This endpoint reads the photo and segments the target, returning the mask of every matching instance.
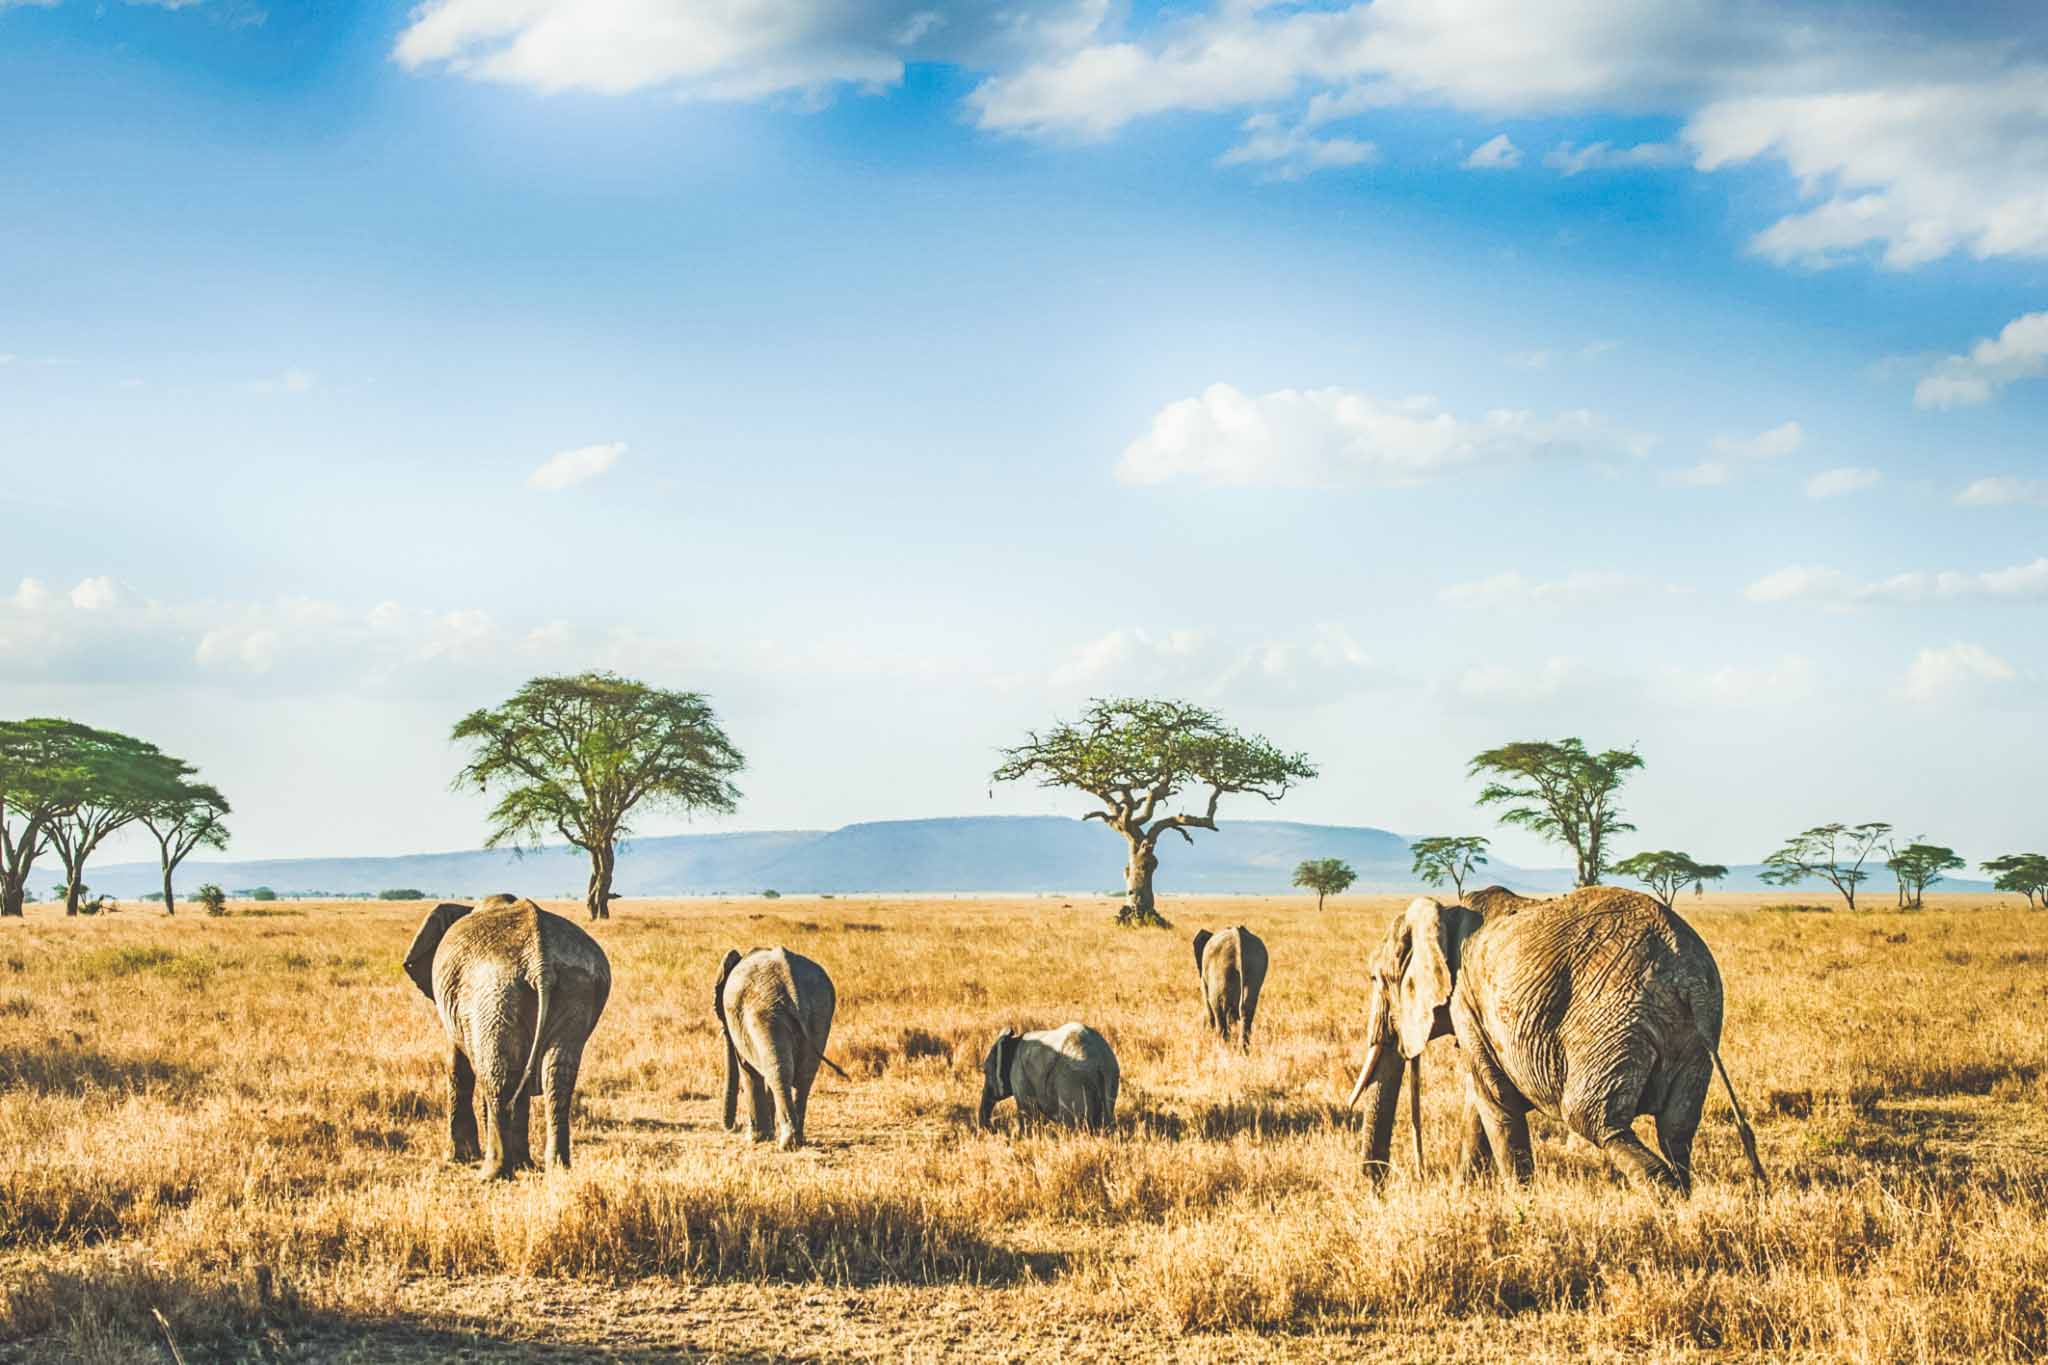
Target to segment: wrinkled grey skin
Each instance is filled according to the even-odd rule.
[[[1419,1117],[1420,1057],[1431,1038],[1454,1033],[1466,1091],[1462,1171],[1472,1175],[1500,1169],[1525,1182],[1533,1171],[1526,1114],[1538,1110],[1602,1149],[1621,1170],[1651,1185],[1689,1194],[1692,1146],[1711,1077],[1719,1068],[1753,1172],[1765,1182],[1751,1130],[1718,1057],[1723,1004],[1722,984],[1712,954],[1690,926],[1651,897],[1627,890],[1593,886],[1554,901],[1526,904],[1487,921],[1465,908],[1418,897],[1395,922],[1373,960],[1372,1046],[1351,1100],[1372,1089],[1366,1122],[1369,1167],[1384,1171],[1405,1058],[1418,1169],[1422,1163]],[[1653,1116],[1659,1151],[1653,1152],[1633,1133],[1633,1119]]]
[[[584,1045],[605,1007],[611,984],[609,961],[600,946],[578,926],[525,900],[500,895],[476,907],[444,902],[426,916],[404,961],[406,973],[434,1005],[448,1035],[451,1160],[480,1161],[485,1179],[502,1179],[533,1163],[529,1137],[530,1103],[537,1090],[545,1099],[548,1166],[570,1165],[570,1112]],[[477,1128],[477,1090],[485,1118],[481,1144]]]
[[[1248,1052],[1254,1018],[1268,965],[1268,953],[1262,940],[1241,924],[1212,935],[1208,930],[1197,931],[1193,945],[1209,1025],[1227,1042],[1235,1041]]]
[[[1015,1098],[1020,1130],[1038,1121],[1050,1121],[1104,1133],[1112,1131],[1121,1073],[1110,1045],[1094,1030],[1076,1021],[1057,1028],[1020,1034],[1006,1027],[997,1037],[983,1060],[984,1086],[977,1119],[983,1129],[991,1128],[995,1105],[1005,1098]]]
[[[748,1089],[751,1137],[759,1143],[774,1137],[783,1151],[803,1146],[809,1095],[827,1044],[836,1005],[833,983],[822,967],[802,955],[777,947],[753,950],[745,955],[729,949],[720,969],[714,1002],[727,1042],[722,1124],[728,1130],[736,1130],[739,1086],[743,1074]]]

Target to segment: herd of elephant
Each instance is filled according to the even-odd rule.
[[[1431,1039],[1452,1034],[1464,1083],[1462,1175],[1500,1172],[1522,1182],[1532,1174],[1528,1113],[1540,1112],[1602,1149],[1625,1174],[1683,1194],[1691,1189],[1691,1151],[1706,1094],[1719,1071],[1754,1178],[1766,1182],[1752,1131],[1719,1056],[1724,991],[1714,957],[1695,931],[1666,905],[1638,892],[1593,886],[1553,900],[1530,900],[1495,886],[1454,905],[1420,896],[1394,920],[1370,961],[1368,1051],[1349,1102],[1364,1098],[1368,1170],[1385,1172],[1405,1077],[1417,1168],[1421,1170],[1420,1058]],[[405,957],[405,972],[434,1005],[448,1037],[451,1159],[479,1163],[487,1180],[536,1164],[527,1132],[532,1099],[544,1100],[547,1166],[570,1164],[570,1112],[583,1049],[611,993],[610,964],[600,945],[581,927],[524,899],[496,895],[475,907],[443,902],[426,916]],[[810,1092],[825,1053],[837,999],[822,966],[783,947],[726,952],[712,997],[725,1042],[723,1126],[737,1129],[740,1084],[747,1086],[751,1137],[801,1147]],[[1111,1047],[1098,1031],[1075,1021],[1053,1030],[999,1032],[985,1055],[978,1122],[988,1128],[998,1102],[1014,1098],[1020,1127],[1046,1121],[1111,1133],[1121,1073]],[[1247,1051],[1269,961],[1266,946],[1249,928],[1196,933],[1193,946],[1208,1027]],[[1653,1117],[1657,1151],[1635,1135],[1633,1120]]]

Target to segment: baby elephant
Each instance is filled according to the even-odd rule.
[[[808,1098],[821,1061],[844,1077],[845,1073],[823,1055],[837,1003],[831,979],[820,965],[800,954],[779,947],[754,950],[744,956],[734,949],[725,954],[714,995],[714,1005],[724,1032],[727,1053],[722,1121],[727,1130],[737,1129],[738,1082],[743,1072],[749,1090],[751,1136],[758,1143],[773,1135],[784,1151],[803,1146]]]
[[[1032,1120],[1043,1119],[1084,1127],[1095,1132],[1111,1132],[1120,1080],[1119,1066],[1110,1047],[1100,1034],[1077,1021],[1058,1028],[1021,1034],[1007,1028],[997,1036],[983,1063],[985,1082],[978,1115],[980,1127],[991,1128],[994,1107],[1001,1099],[1015,1097],[1020,1128]]]
[[[1263,941],[1241,924],[1212,935],[1207,929],[1195,933],[1193,945],[1209,1023],[1227,1043],[1235,1040],[1248,1052],[1254,1018],[1268,965],[1268,955]]]
[[[529,1142],[529,1106],[537,1088],[545,1095],[548,1165],[566,1167],[570,1164],[570,1114],[582,1051],[607,1002],[611,981],[608,959],[599,945],[578,926],[523,899],[500,894],[475,907],[453,903],[438,904],[418,929],[403,965],[409,977],[436,1007],[449,1039],[451,1160],[482,1161],[485,1179],[502,1179],[533,1163]],[[481,1085],[485,1122],[483,1142],[479,1144],[475,1090]]]

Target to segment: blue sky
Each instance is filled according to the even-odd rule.
[[[0,3],[0,691],[9,713],[55,712],[143,734],[200,764],[236,802],[237,856],[404,851],[475,843],[480,803],[447,790],[452,720],[537,672],[600,666],[710,694],[752,762],[739,815],[692,828],[769,828],[963,812],[1081,810],[1076,799],[987,787],[994,747],[1100,693],[1189,695],[1321,761],[1325,775],[1273,813],[1420,833],[1482,831],[1463,760],[1497,741],[1574,733],[1648,756],[1631,798],[1643,845],[1747,862],[1808,823],[1883,818],[1981,857],[2048,842],[2038,803],[2048,605],[2048,22],[2026,5],[1839,7],[1589,0],[1156,7],[1056,0],[1002,6],[827,0],[432,0],[424,5]],[[1506,832],[1507,856],[1556,860]]]

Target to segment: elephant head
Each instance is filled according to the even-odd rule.
[[[1014,1061],[1020,1038],[1013,1028],[1005,1028],[995,1039],[984,1060],[983,1067],[985,1082],[978,1113],[978,1125],[985,1129],[991,1127],[994,1107],[1000,1101],[1011,1096],[1013,1092],[1010,1081]]]
[[[425,917],[408,950],[404,963],[404,971],[430,1002],[434,1001],[433,978],[433,964],[436,952],[449,928],[455,921],[470,913],[473,907],[455,903],[440,903]]]
[[[731,1034],[731,1023],[726,1017],[723,996],[727,982],[733,970],[742,960],[742,954],[736,949],[729,949],[722,962],[714,992],[714,1010],[719,1020],[725,1044],[725,1078],[723,1096],[723,1125],[728,1130],[735,1129],[738,1117],[739,1058]]]
[[[1420,1123],[1420,1058],[1431,1039],[1452,1032],[1448,1005],[1466,941],[1485,923],[1481,916],[1461,905],[1446,906],[1432,897],[1418,897],[1392,924],[1370,963],[1372,978],[1368,1053],[1348,1102],[1354,1107],[1370,1085],[1374,1091],[1367,1110],[1368,1163],[1382,1170],[1388,1161],[1392,1126],[1405,1068],[1417,1166],[1422,1167]]]

